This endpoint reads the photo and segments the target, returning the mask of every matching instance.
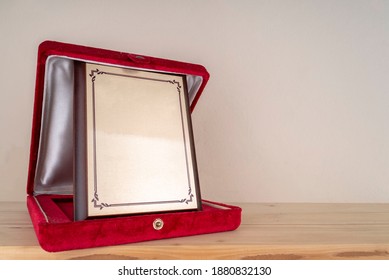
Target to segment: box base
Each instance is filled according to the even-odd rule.
[[[234,230],[239,227],[241,220],[241,208],[234,206],[203,200],[203,207],[201,211],[160,213],[130,216],[122,216],[80,221],[73,221],[73,197],[60,195],[27,196],[27,205],[38,240],[42,248],[47,251],[52,252],[123,244],[153,240],[202,234]],[[156,221],[162,221],[162,228],[160,223],[156,228]]]

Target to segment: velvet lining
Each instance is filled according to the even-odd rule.
[[[68,212],[73,206],[72,199],[66,196],[50,195],[35,196],[37,197],[29,196],[27,199],[27,204],[39,242],[42,248],[50,252],[123,244],[159,239],[226,231],[236,229],[240,224],[241,209],[238,207],[205,201],[209,203],[203,205],[203,211],[146,214],[145,215],[114,217],[73,222],[72,217]],[[154,229],[153,223],[157,218],[162,219],[164,223],[163,229],[159,230]]]

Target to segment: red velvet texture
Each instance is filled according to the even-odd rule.
[[[35,197],[29,195],[27,199],[27,204],[39,242],[42,248],[50,252],[123,244],[160,239],[233,230],[240,226],[241,208],[217,203],[224,208],[222,209],[204,204],[202,211],[149,214],[145,215],[114,217],[99,219],[73,222],[64,208],[72,209],[72,200],[66,197],[62,199],[58,196],[48,195],[43,195]],[[153,222],[158,218],[162,219],[164,223],[163,229],[158,230],[153,229]],[[57,203],[62,200],[62,207]]]
[[[73,222],[73,196],[47,195],[34,196],[34,179],[39,143],[43,98],[45,64],[48,57],[52,55],[64,56],[79,59],[160,71],[201,76],[204,80],[191,106],[192,112],[209,78],[208,74],[204,66],[162,59],[69,44],[57,42],[47,41],[39,45],[34,107],[27,188],[27,205],[38,240],[42,248],[50,252],[123,244],[151,240],[209,233],[233,230],[240,226],[241,218],[241,211],[239,207],[226,205],[218,203],[213,203],[224,207],[214,207],[204,204],[202,211],[161,213],[131,216],[113,217]],[[153,223],[158,217],[164,221],[164,227],[160,230],[154,230]]]

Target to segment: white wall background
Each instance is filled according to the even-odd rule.
[[[211,79],[193,115],[193,122],[203,198],[227,202],[236,201],[279,202],[389,202],[389,1],[365,0],[319,1],[266,1],[262,0],[208,1],[164,0],[128,1],[30,1],[0,0],[0,176],[1,200],[24,201],[27,174],[37,46],[42,41],[48,39],[186,61],[205,65],[211,74]]]

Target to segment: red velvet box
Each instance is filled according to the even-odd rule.
[[[54,56],[64,57],[72,59],[160,72],[194,76],[199,78],[194,85],[196,94],[190,100],[190,109],[193,110],[209,78],[209,74],[203,66],[163,59],[63,43],[50,41],[46,41],[39,45],[37,67],[35,95],[27,189],[27,205],[37,237],[42,248],[50,252],[130,243],[151,240],[202,234],[233,230],[239,227],[241,219],[241,211],[239,207],[203,200],[201,211],[185,211],[111,217],[79,221],[74,221],[73,202],[73,192],[61,192],[61,187],[36,188],[36,178],[42,134],[41,129],[42,122],[51,118],[51,114],[43,114],[46,63],[49,57]],[[155,227],[157,221],[163,221],[163,228]],[[72,170],[67,170],[67,174],[72,174]],[[71,167],[62,167],[65,171]],[[58,159],[56,163],[62,163]]]

